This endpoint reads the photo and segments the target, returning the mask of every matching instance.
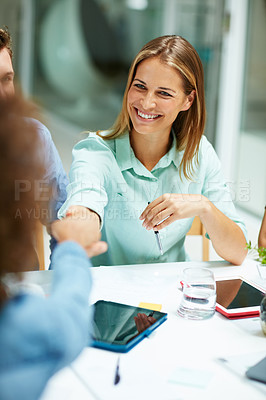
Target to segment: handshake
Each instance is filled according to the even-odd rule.
[[[90,210],[79,206],[75,206],[69,209],[64,219],[55,221],[51,224],[51,233],[58,242],[61,243],[65,241],[75,241],[83,247],[89,257],[97,256],[107,251],[107,243],[99,240],[101,236],[100,231],[100,219],[98,215]],[[85,212],[85,218],[83,217]]]

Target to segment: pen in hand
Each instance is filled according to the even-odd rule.
[[[117,385],[120,381],[121,377],[120,376],[119,365],[120,357],[118,357],[118,359],[116,367],[114,381],[114,385]]]
[[[158,230],[154,230],[154,231],[156,238],[156,239],[161,256],[162,255],[164,254],[161,241],[160,235]],[[148,206],[150,203],[151,202],[148,202]]]
[[[161,239],[160,238],[159,231],[154,231],[154,232],[156,236],[156,238],[160,252],[161,255],[165,254],[164,253],[162,247]]]

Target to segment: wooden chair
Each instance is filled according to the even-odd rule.
[[[43,225],[39,222],[39,221],[37,221],[36,226],[36,234],[35,238],[36,242],[35,241],[36,251],[38,256],[39,266],[39,270],[45,270],[45,265],[44,246]]]
[[[206,231],[199,217],[195,217],[193,221],[192,225],[187,235],[201,235],[202,237],[202,260],[205,261],[209,261],[209,239],[205,237]]]

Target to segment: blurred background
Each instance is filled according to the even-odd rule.
[[[71,149],[80,136],[80,131],[106,129],[112,125],[120,109],[129,66],[135,55],[145,43],[155,37],[165,34],[178,34],[189,40],[198,51],[204,66],[207,109],[207,122],[205,134],[214,146],[222,163],[223,171],[239,213],[244,218],[251,240],[255,245],[266,201],[266,0],[11,0],[1,0],[0,26],[7,25],[13,38],[15,77],[25,94],[40,104],[44,111],[45,123],[50,130],[67,173],[71,163]],[[194,237],[189,237],[188,245],[195,251]],[[212,252],[211,259],[219,258]]]

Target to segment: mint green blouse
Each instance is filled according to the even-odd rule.
[[[161,238],[164,255],[160,255],[154,232],[146,230],[138,218],[148,203],[165,193],[202,194],[208,198],[226,215],[238,224],[246,236],[246,230],[243,222],[238,217],[228,189],[221,174],[220,162],[212,146],[204,136],[201,139],[198,165],[194,164],[194,173],[193,180],[188,180],[181,174],[182,180],[179,175],[179,167],[184,153],[176,150],[176,141],[174,137],[172,148],[163,156],[152,171],[147,170],[144,166],[135,156],[130,144],[128,132],[113,140],[104,140],[94,133],[90,133],[88,137],[76,144],[73,150],[73,161],[70,172],[70,183],[67,189],[68,195],[67,199],[59,211],[58,217],[63,218],[67,210],[72,205],[82,205],[95,211],[100,216],[102,223],[102,240],[108,241],[108,252],[92,259],[93,265],[115,265],[183,261],[189,259],[184,247],[185,237],[191,226],[193,218],[178,220],[160,231]]]

